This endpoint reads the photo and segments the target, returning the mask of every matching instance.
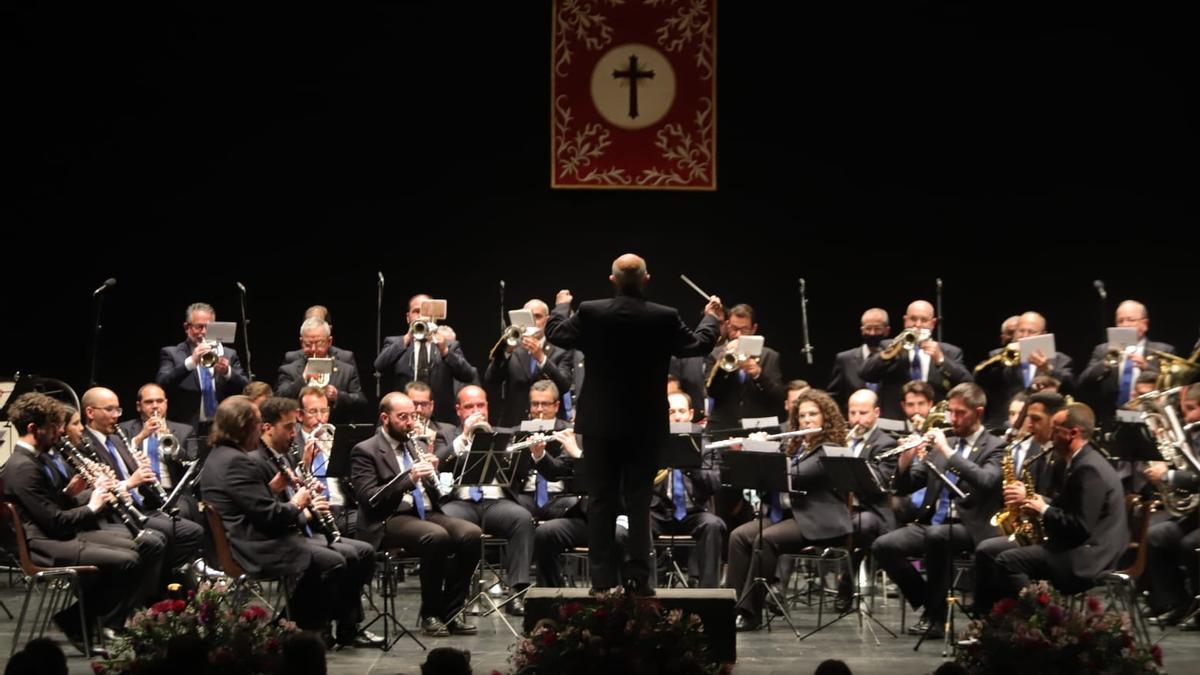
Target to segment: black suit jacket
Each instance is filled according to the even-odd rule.
[[[826,391],[837,403],[841,409],[845,410],[848,404],[849,397],[856,391],[868,387],[860,372],[865,362],[861,345],[852,349],[837,353]]]
[[[450,423],[458,422],[455,415],[456,394],[454,380],[470,383],[478,382],[478,372],[466,359],[459,341],[448,341],[448,353],[444,359],[437,347],[430,345],[429,384],[435,404],[435,418],[440,421]],[[402,336],[390,336],[385,339],[383,348],[374,365],[376,370],[384,374],[391,374],[393,378],[391,386],[396,390],[400,390],[415,378],[414,346],[426,343],[413,341],[406,347]]]
[[[228,446],[217,446],[209,453],[200,481],[203,500],[220,515],[227,533],[234,558],[249,573],[300,575],[311,563],[311,552],[302,533],[305,516],[301,510],[289,502],[279,500],[267,485],[276,472],[274,467],[244,451]]]
[[[997,534],[998,529],[990,524],[991,517],[1003,507],[1002,483],[1003,473],[1001,464],[1004,446],[1002,440],[984,431],[965,456],[956,454],[948,460],[935,448],[929,447],[927,458],[943,473],[950,469],[959,475],[957,486],[969,496],[965,501],[958,502],[957,514],[976,544]],[[922,487],[926,488],[924,499],[918,510],[916,522],[929,524],[935,514],[944,486],[939,478],[922,463],[914,460],[905,471],[897,471],[895,481],[897,494],[909,494]],[[947,440],[952,449],[957,447],[958,438],[948,436]]]
[[[897,440],[877,427],[864,438],[864,446],[859,456],[864,458],[875,467],[876,473],[884,488],[890,488],[896,472],[897,460],[895,456],[877,460],[877,456],[897,446]],[[874,513],[885,521],[887,529],[895,529],[897,522],[895,513],[891,506],[890,494],[885,494],[874,500],[860,499],[860,507]]]
[[[721,488],[718,451],[706,448],[702,453],[701,466],[682,470],[682,482],[685,490],[692,503],[688,511],[690,513],[709,511],[709,501]],[[669,473],[664,481],[656,485],[651,500],[651,514],[659,519],[666,520],[673,519],[675,507],[673,501],[667,496],[667,483],[673,480],[673,474]]]
[[[884,360],[881,355],[883,350],[893,343],[892,339],[881,342],[881,349],[864,362],[860,372],[861,378],[868,382],[875,382],[879,384],[878,394],[882,417],[890,419],[905,419],[901,389],[910,379],[911,361],[908,350],[903,350],[892,360]],[[943,399],[951,388],[959,383],[972,381],[972,376],[965,366],[961,348],[943,341],[940,345],[945,359],[940,366],[931,359],[928,372],[927,381],[934,389],[935,401]]]
[[[415,509],[402,503],[405,494],[413,491],[413,481],[405,470],[403,476],[390,485],[376,502],[372,503],[371,498],[377,491],[402,472],[401,466],[382,426],[373,437],[356,445],[352,450],[351,463],[351,480],[354,490],[354,496],[359,506],[357,526],[359,538],[378,548],[384,537],[384,528],[388,517],[398,513],[416,514]],[[440,500],[435,493],[429,492],[427,496],[436,511]],[[439,471],[444,469],[439,462]]]
[[[561,395],[570,391],[572,384],[572,352],[545,342],[546,361],[535,373],[531,373],[532,355],[522,346],[517,346],[510,355],[502,349],[497,349],[495,358],[490,362],[484,376],[485,384],[504,387],[503,401],[496,424],[506,427],[516,426],[529,415],[529,388],[535,381],[546,379],[553,381]],[[560,404],[560,414],[566,413]]]
[[[561,347],[578,349],[584,354],[589,371],[577,410],[575,430],[581,435],[615,439],[634,438],[661,440],[668,432],[668,419],[665,413],[665,382],[671,356],[697,356],[709,352],[715,344],[719,328],[717,318],[705,314],[695,332],[688,329],[675,309],[649,302],[640,297],[619,295],[611,299],[583,302],[575,315],[571,317],[569,304],[555,306],[545,328],[547,339]]]
[[[679,382],[680,389],[690,397],[693,410],[693,422],[699,422],[705,417],[707,392],[705,385],[707,374],[704,369],[706,357],[702,356],[697,356],[682,358],[672,356],[668,370],[669,375],[674,376]]]
[[[194,451],[197,449],[195,443],[188,443],[187,439],[193,435],[193,428],[188,425],[167,420],[167,427],[170,432],[178,441],[184,456],[179,459],[167,459],[163,458],[161,466],[165,466],[173,486],[178,484],[186,470],[180,459],[191,461],[196,459]],[[144,421],[139,417],[119,424],[120,428],[124,431],[131,441],[144,429]]]
[[[765,346],[758,362],[762,371],[757,379],[746,378],[743,383],[739,378],[740,369],[728,372],[718,368],[706,393],[714,400],[709,423],[713,429],[723,429],[739,427],[741,418],[780,417],[786,396],[778,352]],[[710,370],[724,350],[723,345],[711,353],[704,364]]]
[[[844,536],[852,531],[852,523],[846,499],[834,492],[830,487],[821,459],[825,455],[823,446],[803,455],[794,463],[790,457],[788,463],[793,491],[789,493],[793,517],[806,541],[822,541]]]
[[[78,532],[97,529],[100,521],[98,516],[85,505],[80,505],[73,499],[52,485],[43,465],[31,451],[23,446],[16,445],[9,459],[0,470],[3,480],[5,498],[16,506],[21,519],[25,526],[26,536],[32,548],[38,539],[72,541]],[[81,551],[84,542],[77,542]]]
[[[368,400],[362,389],[356,364],[335,359],[329,382],[339,392],[336,401],[332,402],[330,417],[332,423],[347,423],[360,418],[366,411]],[[289,398],[297,398],[300,392],[306,385],[303,375],[307,359],[286,361],[280,366],[275,391],[275,395]]]
[[[160,350],[160,363],[155,379],[156,383],[163,388],[171,402],[168,418],[197,427],[199,422],[201,397],[199,378],[195,370],[188,370],[184,364],[194,348],[185,341],[176,345],[164,347]],[[230,370],[226,375],[214,376],[214,386],[217,402],[231,395],[241,394],[249,381],[241,365],[237,352],[228,345],[223,345],[223,355],[229,360]]]
[[[1129,544],[1129,532],[1122,487],[1116,472],[1098,451],[1089,444],[1081,448],[1067,468],[1064,482],[1058,496],[1041,517],[1046,538],[1045,548],[1052,553],[1049,562],[1055,574],[1054,582],[1067,593],[1088,588],[1096,575],[1113,566]]]
[[[1109,347],[1107,342],[1094,346],[1087,366],[1079,377],[1077,385],[1081,395],[1087,396],[1101,422],[1112,418],[1117,405],[1116,399],[1120,383],[1120,368],[1107,366],[1106,357]],[[1151,351],[1160,351],[1175,354],[1174,347],[1170,344],[1146,340],[1144,354],[1149,357]],[[1159,372],[1159,359],[1147,358],[1147,366],[1143,372]]]
[[[83,436],[83,449],[94,456],[99,461],[111,467],[119,480],[122,471],[117,465],[106,446],[102,446],[89,429],[85,429]],[[156,491],[148,484],[142,484],[134,490],[143,502],[143,506],[138,508],[145,511],[161,508],[164,504],[158,497]],[[109,434],[107,439],[112,441],[126,468],[132,473],[139,464],[121,438],[115,434]]]
[[[976,381],[985,391],[988,403],[985,421],[987,426],[995,428],[1003,426],[1007,420],[1008,403],[1015,394],[1026,389],[1022,369],[1027,364],[1018,364],[1007,368],[1001,364],[988,367],[976,374]],[[1073,391],[1075,383],[1071,357],[1056,351],[1049,361],[1051,369],[1048,374],[1062,382],[1059,393],[1068,394]],[[989,351],[989,357],[996,355],[1001,351],[997,348]]]

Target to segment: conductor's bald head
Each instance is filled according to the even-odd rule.
[[[640,295],[644,287],[648,282],[650,277],[647,271],[646,263],[639,255],[628,253],[620,256],[612,263],[612,273],[609,278],[618,292],[631,295]]]

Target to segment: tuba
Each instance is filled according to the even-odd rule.
[[[1184,431],[1170,397],[1178,394],[1181,388],[1175,388],[1150,392],[1134,399],[1142,413],[1142,419],[1150,430],[1159,452],[1171,468],[1200,474],[1200,465],[1192,454]],[[1185,516],[1200,507],[1200,494],[1184,489],[1164,484],[1160,491],[1160,500],[1165,510],[1176,516]]]

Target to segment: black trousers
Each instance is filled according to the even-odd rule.
[[[1069,573],[1056,572],[1056,567],[1060,570],[1066,566],[1051,564],[1054,557],[1066,555],[1060,552],[1052,552],[1042,545],[1031,545],[1004,550],[995,556],[994,563],[996,568],[997,590],[1004,597],[1016,597],[1023,588],[1027,586],[1035,579],[1049,580],[1054,587],[1064,593],[1076,593],[1089,589],[1093,584],[1092,579],[1081,579]]]
[[[337,637],[344,640],[353,638],[363,617],[361,602],[361,590],[372,581],[375,567],[375,549],[365,542],[345,537],[336,543],[328,543],[321,533],[305,540],[314,555],[314,564],[326,569],[339,565],[328,553],[332,552],[340,557],[340,568],[336,574],[328,574],[322,579],[323,587],[320,594],[326,604],[322,611],[326,618],[337,621]]]
[[[974,600],[977,614],[987,614],[998,600],[1010,596],[1006,582],[996,564],[996,559],[1001,553],[1020,547],[1017,543],[1009,540],[1008,536],[999,536],[984,540],[976,547],[974,561]]]
[[[761,558],[754,550],[758,537],[758,519],[739,526],[730,534],[728,559],[729,563],[725,586],[737,591],[739,595],[737,608],[740,612],[759,617],[766,594],[766,590],[760,587],[749,593],[754,578],[760,576],[773,583],[779,580],[775,577],[780,553],[797,552],[812,543],[804,537],[794,518],[786,517],[778,523],[763,522]]]
[[[726,530],[724,521],[715,515],[705,511],[694,511],[685,515],[682,520],[675,520],[672,514],[653,513],[651,523],[654,534],[690,535],[695,541],[695,547],[688,552],[687,567],[689,578],[697,580],[700,588],[716,588],[719,584],[723,544]]]
[[[537,563],[537,584],[543,587],[564,587],[565,583],[562,573],[561,556],[565,551],[588,544],[589,526],[585,518],[574,516],[567,516],[544,521],[538,527],[535,532],[534,557]],[[608,564],[613,569],[619,569],[623,563],[624,553],[628,538],[628,529],[617,524],[614,531],[613,559]]]
[[[447,620],[459,611],[465,603],[472,574],[480,558],[482,530],[473,523],[436,512],[428,512],[425,521],[414,515],[403,514],[391,516],[386,523],[381,548],[401,547],[420,556],[421,600],[420,616]]]
[[[148,515],[147,527],[163,535],[166,540],[166,549],[163,560],[164,573],[169,573],[171,569],[190,563],[198,558],[202,557],[205,539],[205,529],[198,524],[180,515],[174,519],[159,512]]]
[[[650,439],[615,439],[589,436],[583,461],[588,489],[589,560],[593,588],[609,588],[621,581],[631,582],[643,587],[649,587],[652,572],[650,508],[654,476],[657,470],[657,443]],[[622,511],[628,515],[629,539],[626,547],[628,563],[619,569],[613,563],[616,554],[614,537],[616,518]]]
[[[1147,574],[1142,575],[1149,592],[1149,605],[1155,612],[1162,613],[1177,607],[1186,607],[1191,601],[1185,582],[1191,585],[1192,593],[1197,593],[1198,556],[1196,550],[1200,545],[1200,529],[1197,529],[1196,518],[1194,514],[1184,519],[1171,518],[1151,525],[1147,537]]]
[[[441,510],[446,515],[473,523],[490,535],[507,538],[507,554],[505,562],[506,580],[510,587],[519,588],[529,585],[530,579],[530,568],[533,554],[534,528],[532,516],[524,507],[509,499],[491,499],[485,498],[478,501],[457,499],[442,503]]]
[[[974,549],[973,541],[965,525],[960,523],[933,525],[913,523],[881,536],[874,541],[872,551],[877,567],[886,570],[914,609],[924,607],[926,617],[935,622],[944,618],[946,611],[945,599],[951,582],[950,555]],[[922,558],[927,579],[923,579],[909,561],[910,556]]]

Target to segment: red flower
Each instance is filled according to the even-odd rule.
[[[1044,606],[1049,604],[1050,600],[1049,594],[1045,592],[1041,592],[1037,597],[1037,603]]]
[[[549,646],[553,644],[557,641],[557,634],[551,631],[548,631],[543,634],[543,646]]]
[[[97,662],[92,662],[91,665],[92,670],[95,675],[102,675],[105,671],[104,667],[101,663]]]
[[[153,604],[149,610],[149,614],[154,615],[169,612],[173,610],[174,600],[168,598]]]
[[[1092,613],[1099,613],[1103,610],[1103,606],[1100,600],[1094,596],[1088,595],[1086,601],[1088,610]]]
[[[1152,657],[1156,665],[1161,666],[1163,653],[1160,645],[1155,644],[1151,646],[1150,651]]]
[[[180,613],[184,611],[186,607],[186,602],[178,599],[173,601],[171,609],[174,613]]]
[[[578,613],[583,608],[582,603],[577,601],[573,601],[560,606],[559,611],[560,619],[565,620]]]
[[[1010,613],[1016,606],[1016,601],[1011,598],[1004,598],[993,605],[992,614],[995,616],[1004,616]]]

